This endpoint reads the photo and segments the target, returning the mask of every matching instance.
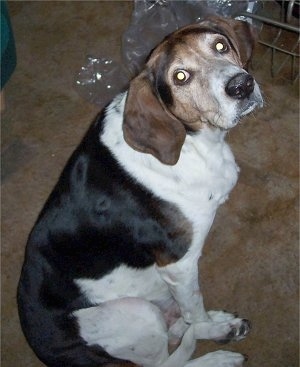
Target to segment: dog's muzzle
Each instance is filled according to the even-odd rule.
[[[254,90],[255,81],[251,75],[246,73],[239,73],[231,78],[227,84],[225,88],[227,95],[235,99],[242,99],[249,98],[249,97]]]
[[[257,107],[263,107],[263,100],[258,86],[253,77],[249,74],[245,72],[237,74],[230,78],[225,87],[225,91],[227,95],[238,102],[238,110],[237,121],[241,117],[246,115],[253,111]]]

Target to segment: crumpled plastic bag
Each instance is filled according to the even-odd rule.
[[[241,13],[247,11],[254,14],[259,5],[258,0],[246,0],[242,1],[226,0],[187,0],[183,1],[161,0],[135,0],[134,9],[129,27],[124,33],[122,37],[122,45],[121,64],[115,61],[104,57],[99,58],[88,56],[86,64],[81,69],[76,77],[77,90],[80,95],[92,103],[103,105],[118,93],[127,87],[130,79],[140,72],[148,55],[155,46],[162,41],[164,37],[183,26],[200,21],[206,17],[215,14],[226,17],[238,18],[245,21],[246,17],[238,17]]]
[[[76,77],[76,87],[79,94],[85,99],[92,103],[97,104],[104,105],[110,101],[113,97],[121,91],[126,89],[130,76],[127,70],[120,64],[113,60],[105,58],[96,58],[88,55],[86,59],[86,64],[82,66]]]

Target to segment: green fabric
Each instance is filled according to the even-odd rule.
[[[8,11],[6,1],[0,1],[1,8],[1,90],[9,79],[14,70],[16,66],[16,54],[14,38],[12,30]]]

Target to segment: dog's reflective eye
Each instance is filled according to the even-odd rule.
[[[216,50],[220,53],[226,52],[228,49],[227,45],[224,43],[219,41],[219,43],[218,41],[215,45]]]
[[[186,82],[190,77],[190,74],[186,71],[182,69],[178,70],[174,73],[175,82],[176,81],[182,83]]]

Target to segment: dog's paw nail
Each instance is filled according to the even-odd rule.
[[[244,320],[243,318],[242,323],[240,330],[240,335],[244,335],[244,336],[248,334],[252,327],[251,322],[249,320],[245,319]]]

